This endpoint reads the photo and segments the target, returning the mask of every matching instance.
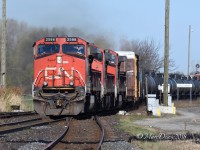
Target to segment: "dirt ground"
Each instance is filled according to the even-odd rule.
[[[143,125],[147,126],[161,129],[165,131],[180,132],[184,131],[185,132],[200,133],[200,99],[197,100],[193,100],[191,104],[189,100],[186,100],[174,101],[177,112],[177,114],[175,115],[162,115],[162,117],[156,118],[149,118],[141,120],[140,120],[133,122],[139,125]]]

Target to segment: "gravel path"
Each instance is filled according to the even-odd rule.
[[[184,131],[196,132],[200,133],[200,107],[195,107],[191,108],[185,108],[177,109],[177,113],[181,115],[174,115],[176,116],[169,115],[168,117],[156,118],[150,118],[142,120],[135,121],[134,123],[138,124],[139,125],[143,125],[151,127],[159,128],[163,130],[170,131],[179,131],[177,132]]]

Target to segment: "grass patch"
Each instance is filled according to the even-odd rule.
[[[118,126],[116,127],[118,128],[122,130],[123,130],[131,135],[133,135],[137,136],[139,134],[153,134],[157,133],[157,130],[153,128],[145,126],[138,125],[134,124],[134,121],[139,120],[146,118],[147,118],[147,116],[139,115],[132,115],[128,116],[124,116],[120,117],[120,121]],[[152,118],[154,117],[149,116]]]

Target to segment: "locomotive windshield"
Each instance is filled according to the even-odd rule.
[[[39,44],[38,46],[38,50],[37,54],[40,55],[46,55],[51,54],[58,53],[60,48],[60,45],[56,44]]]
[[[64,44],[63,43],[62,48],[63,53],[70,54],[79,54],[84,55],[85,54],[85,50],[84,45],[76,44]]]

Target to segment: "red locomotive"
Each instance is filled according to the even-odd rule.
[[[66,115],[77,115],[81,113],[95,111],[112,109],[121,107],[128,102],[133,102],[139,100],[139,82],[137,78],[138,68],[138,57],[132,52],[130,56],[122,52],[118,53],[112,50],[104,50],[78,37],[45,37],[35,42],[33,46],[34,56],[34,72],[33,95],[34,108],[39,114],[51,116]],[[128,70],[123,68],[128,67]]]

